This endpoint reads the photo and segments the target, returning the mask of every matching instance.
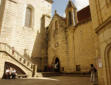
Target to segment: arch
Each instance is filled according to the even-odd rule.
[[[28,65],[31,67],[27,67],[26,63],[25,66],[23,62],[22,64],[21,61],[19,63],[19,59],[17,60],[12,57],[8,54],[4,52],[0,52],[1,61],[0,68],[1,66],[0,72],[1,70],[0,74],[0,78],[2,78],[4,73],[5,66],[6,62],[8,62],[16,66],[21,69],[23,73],[26,73],[24,74],[28,76],[26,77],[32,77],[33,69],[32,67],[31,69],[32,64]]]
[[[111,43],[107,45],[105,51],[105,65],[106,75],[107,81],[107,85],[110,85],[111,83]]]
[[[60,61],[58,57],[55,57],[54,64],[54,68],[55,72],[60,72]]]
[[[6,69],[10,68],[14,68],[17,72],[17,74],[26,74],[23,70],[14,64],[10,62],[5,62],[4,69],[3,78],[5,78],[5,73]]]
[[[34,10],[33,6],[29,4],[29,6],[28,4],[26,8],[25,19],[25,26],[28,27],[33,27],[34,15]]]

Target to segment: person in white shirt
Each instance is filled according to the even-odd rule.
[[[8,67],[5,72],[5,75],[6,79],[10,79],[10,75],[9,77],[10,73],[10,69]]]
[[[15,79],[16,78],[16,74],[17,74],[15,69],[13,67],[12,72],[11,76],[12,74],[12,79]]]

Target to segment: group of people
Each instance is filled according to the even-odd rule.
[[[17,75],[17,73],[15,69],[10,67],[11,68],[7,68],[5,71],[5,79],[15,79]]]

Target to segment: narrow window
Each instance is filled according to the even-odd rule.
[[[59,22],[55,21],[55,33],[59,32],[58,31],[58,23]]]
[[[58,21],[55,21],[55,25],[54,34],[53,33],[54,39],[55,37],[58,32]]]
[[[25,26],[27,27],[31,27],[32,23],[32,9],[29,7],[27,7],[26,11],[26,15],[25,18],[26,16],[25,21]]]
[[[58,29],[58,23],[59,22],[55,21],[55,29]]]
[[[69,25],[72,25],[72,14],[73,13],[69,12]]]

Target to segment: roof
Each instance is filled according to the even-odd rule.
[[[69,0],[67,7],[74,7],[75,9],[75,6],[72,1]]]
[[[64,21],[65,21],[65,18],[61,16],[58,14],[55,15],[60,18]]]
[[[69,1],[67,5],[66,10],[69,8],[73,8],[76,9],[76,7],[72,1],[70,0]]]
[[[86,21],[90,19],[91,19],[90,6],[88,6],[86,7],[81,10],[77,12],[77,15],[79,23],[84,22],[82,21]]]
[[[55,17],[57,17],[63,21],[65,24],[66,19],[58,14],[59,13],[55,13],[53,17],[52,18],[51,23],[50,21],[49,28],[50,26],[51,25],[53,20],[54,20]],[[48,28],[48,30],[49,30],[49,29]]]

